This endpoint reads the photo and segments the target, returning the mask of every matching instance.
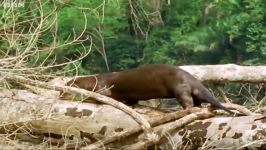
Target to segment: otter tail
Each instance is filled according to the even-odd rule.
[[[229,113],[234,115],[235,116],[245,116],[245,114],[240,113],[236,113],[223,106],[219,101],[215,99],[207,89],[204,90],[207,90],[198,95],[201,100],[205,100],[204,101],[209,103],[215,107],[215,108],[224,110],[225,111]]]
[[[232,111],[225,107],[219,102],[208,92],[203,92],[205,93],[204,96],[204,100],[207,100],[205,101],[211,104],[215,107],[219,109],[221,109],[231,114],[235,114],[236,113]]]

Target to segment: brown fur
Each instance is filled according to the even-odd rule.
[[[82,88],[91,91],[95,91],[106,96],[111,97],[119,101],[131,104],[137,103],[140,100],[146,100],[156,98],[176,98],[182,106],[184,108],[189,108],[195,106],[199,106],[203,102],[208,102],[217,108],[222,109],[228,112],[233,113],[233,112],[222,106],[211,94],[204,86],[200,81],[191,75],[187,72],[177,67],[172,65],[160,64],[154,64],[152,65],[148,65],[136,68],[114,73],[108,73],[91,76],[82,77],[78,77],[73,79],[67,83],[68,86],[72,86]]]

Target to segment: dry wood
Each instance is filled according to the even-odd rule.
[[[110,106],[106,105],[83,103],[67,101],[48,101],[43,95],[43,98],[38,98],[39,95],[33,94],[24,90],[3,90],[0,92],[1,100],[1,116],[2,114],[1,122],[7,122],[6,125],[11,125],[18,121],[17,126],[22,122],[21,128],[15,128],[6,134],[2,134],[7,140],[11,137],[16,137],[22,140],[30,140],[32,145],[41,141],[43,145],[52,144],[57,144],[63,148],[82,148],[84,141],[88,144],[118,134],[122,131],[127,131],[131,128],[137,128],[141,129],[135,121],[121,111]],[[214,117],[209,119],[199,120],[193,122],[180,128],[165,133],[167,134],[155,145],[163,149],[180,149],[176,144],[184,143],[186,146],[186,138],[191,141],[190,145],[196,147],[207,147],[214,144],[211,143],[220,144],[216,147],[234,146],[238,147],[252,142],[256,143],[257,147],[263,147],[254,141],[266,138],[265,131],[265,116],[259,116],[229,117]],[[103,146],[107,148],[121,148],[127,145],[131,145],[141,140],[147,141],[144,133],[137,133],[115,141],[109,144]],[[167,114],[159,111],[148,109],[145,107],[139,107],[134,109],[143,115],[142,116],[150,120],[154,120],[164,118]],[[162,133],[161,128],[173,127],[175,124],[172,122],[161,124],[153,128],[156,133]],[[105,135],[102,130],[106,128]],[[201,140],[204,143],[196,143]],[[53,145],[46,147],[50,149]],[[6,126],[4,128],[10,128]]]
[[[228,97],[227,97],[225,92],[223,90],[221,86],[217,86],[218,91],[222,98],[226,103],[231,103],[231,102]]]
[[[62,145],[67,142],[65,140],[72,138],[73,140],[68,144],[67,148],[73,148],[78,144],[80,147],[84,143],[79,134],[73,134],[73,132],[69,132],[62,135],[56,133],[55,131],[59,131],[62,130],[62,126],[68,126],[71,124],[68,124],[62,120],[61,122],[58,120],[33,120],[26,122],[19,122],[5,125],[0,127],[0,133],[2,134],[13,133],[13,135],[20,134],[15,139],[21,139],[35,143],[39,143],[45,139],[50,141],[55,145]],[[157,133],[160,133],[160,137],[164,136],[166,132],[169,132],[175,128],[183,126],[197,119],[201,119],[212,114],[206,114],[206,112],[202,115],[203,110],[193,108],[192,109],[176,112],[170,114],[171,117],[167,117],[161,121],[160,118],[153,119],[151,122],[155,125],[167,121],[184,116],[186,116],[177,121],[174,121],[171,125],[163,126],[158,129]],[[159,139],[153,140],[145,138],[145,142],[140,142],[141,146],[147,146],[151,144],[154,144],[159,141]],[[97,138],[102,139],[102,135],[98,134],[93,134],[91,138]],[[97,148],[99,147],[86,146],[81,149],[88,149]],[[113,141],[118,140],[118,138],[114,139],[114,136],[109,142]],[[43,136],[49,132],[49,137]],[[194,114],[186,115],[192,112],[196,112]],[[125,138],[133,133],[131,133],[129,135],[122,137]],[[141,129],[139,126],[138,130],[140,131]],[[133,146],[134,150],[137,147]],[[106,142],[101,144],[107,144]],[[143,143],[148,145],[142,145]],[[138,143],[136,146],[140,146]],[[64,140],[62,141],[63,136]],[[103,140],[100,141],[103,142]]]
[[[69,93],[81,94],[86,96],[87,97],[91,97],[102,103],[108,104],[116,108],[121,110],[133,118],[136,122],[140,124],[146,135],[148,139],[155,139],[157,135],[154,134],[150,125],[147,120],[140,115],[132,109],[127,106],[124,104],[113,99],[99,94],[94,92],[88,91],[83,89],[79,89],[74,87],[63,86],[49,85],[46,83],[38,81],[25,78],[20,76],[9,74],[0,73],[1,76],[8,80],[10,80],[14,82],[18,82],[24,84],[32,85],[43,88],[61,91],[65,91]]]
[[[255,71],[250,71],[253,67],[230,65],[216,66],[206,66],[206,69],[204,65],[200,70],[196,69],[200,66],[185,66],[189,68],[189,69],[194,68],[188,72],[193,73],[195,70],[194,75],[203,81],[225,82],[229,81],[238,82],[255,82],[253,83],[261,82],[265,82],[265,72],[263,71],[265,67],[261,66],[255,67]],[[244,122],[246,121],[237,117],[231,118],[239,121],[236,122],[243,124],[243,127],[238,127],[236,123],[232,121],[232,124],[228,124],[229,128],[236,128],[240,130],[234,133],[233,134],[233,138],[238,138],[238,134],[245,135],[245,137],[251,136],[254,137],[265,137],[265,133],[262,132],[266,125],[260,126],[259,122],[265,123],[265,116],[259,117],[260,121],[255,119],[252,125],[248,124],[250,122]],[[36,82],[32,84],[30,80],[25,80],[22,82],[20,78],[13,77],[9,75],[0,73],[2,77],[13,81],[22,83],[44,88],[49,89],[63,90],[67,92],[71,92],[81,94],[92,97],[95,96],[99,100],[97,93],[90,92],[84,91],[80,89],[74,89],[62,86],[48,86],[44,83],[40,82]],[[156,120],[156,118],[152,118],[154,119],[149,119],[152,126],[160,125],[156,127],[153,130],[160,134],[157,138],[153,135],[152,140],[148,138],[148,139],[143,138],[141,142],[129,146],[135,148],[141,148],[149,146],[147,145],[152,145],[157,141],[161,141],[160,139],[163,133],[166,133],[165,130],[156,130],[162,126],[167,127],[167,125],[161,125],[160,121],[153,124],[152,120]],[[237,105],[231,104],[224,104],[225,107],[235,109],[247,115],[251,115],[253,113],[243,107]],[[134,126],[135,131],[125,128],[124,132],[125,131],[129,131],[123,139],[127,139],[131,135],[130,132],[134,133],[139,131],[144,127]],[[251,142],[251,145],[261,141],[252,141],[257,139],[250,139],[248,140],[239,138],[239,142],[240,141],[244,144],[243,147],[247,147],[250,146],[247,142]],[[49,128],[53,128],[55,124],[58,124],[57,122],[61,122],[61,120],[55,120],[55,123],[48,120],[44,120],[40,125],[47,123],[51,123]],[[262,130],[259,129],[252,131],[252,134],[245,131],[255,126],[262,129]],[[208,129],[207,133],[209,134],[213,132],[221,132],[215,128],[213,129]],[[262,69],[259,74],[255,77],[253,73],[259,68]],[[38,138],[33,138],[33,143],[36,139],[37,143],[39,139],[43,139],[41,134],[36,136]],[[217,122],[217,118],[213,118],[208,121],[214,124]],[[19,136],[24,139],[28,138],[27,136],[19,134],[21,135],[16,135],[17,137]],[[241,70],[242,71],[246,69],[249,74],[241,74]],[[53,143],[60,142],[54,139],[49,139]],[[116,138],[112,139],[113,141],[123,138],[123,136]],[[58,128],[65,125],[59,123]],[[240,76],[234,77],[236,72]],[[100,100],[105,98],[104,97],[100,97],[99,101],[103,102]],[[224,136],[228,138],[232,138],[230,135],[226,136]],[[226,123],[231,121],[229,117]],[[45,128],[41,133],[47,131]],[[104,137],[99,137],[99,140],[103,138],[104,141]],[[36,130],[39,126],[34,126]],[[168,122],[168,119],[162,121]],[[63,144],[65,139],[61,140]],[[216,69],[218,68],[225,67],[222,69]],[[227,143],[227,141],[225,140],[222,142]],[[176,129],[173,133],[177,133]],[[220,79],[218,75],[222,76]],[[249,119],[254,117],[250,116]],[[211,75],[210,72],[214,72]],[[165,118],[171,118],[170,116]],[[218,129],[222,125],[219,125]],[[234,145],[240,145],[239,143]],[[172,124],[170,127],[174,126]],[[147,133],[146,131],[144,135]],[[213,141],[214,139],[210,139]],[[220,72],[225,71],[227,72]],[[31,127],[26,126],[29,128]],[[75,144],[72,145],[76,146]],[[215,72],[212,71],[215,70]],[[179,141],[174,141],[177,142]],[[93,145],[88,145],[91,146]],[[193,139],[192,140],[193,143]]]
[[[62,121],[61,123],[60,120],[31,120],[33,121],[22,122],[18,122],[1,126],[0,127],[0,134],[4,134],[8,135],[9,138],[17,140],[25,141],[38,144],[44,142],[54,145],[65,147],[68,149],[79,147],[87,141],[82,139],[81,139],[77,132],[75,135],[73,132],[65,132],[60,134],[59,133],[54,131],[59,131],[63,129],[61,128],[65,126],[69,126],[72,124]],[[90,136],[93,138],[102,138],[102,134],[95,134]]]
[[[167,122],[181,118],[192,113],[199,112],[201,109],[194,107],[196,108],[192,108],[185,110],[183,110],[166,114],[163,115],[156,118],[154,118],[150,120],[148,120],[151,126],[153,127]],[[111,137],[107,137],[97,142],[92,144],[85,147],[82,148],[87,150],[92,149],[90,150],[96,149],[102,147],[102,146],[123,138],[125,138],[133,134],[140,132],[141,130],[140,126],[132,128],[125,130],[127,131],[122,132]]]
[[[227,64],[223,65],[199,65],[181,66],[179,67],[187,71],[191,74],[197,78],[202,81],[214,82],[218,83],[231,82],[242,82],[259,83],[266,82],[266,66],[241,66],[233,64]]]
[[[151,145],[158,143],[161,138],[167,134],[165,133],[169,133],[172,131],[177,128],[179,128],[188,124],[198,119],[203,119],[208,118],[212,116],[213,116],[213,114],[207,111],[209,110],[205,109],[199,112],[193,113],[173,122],[173,123],[163,126],[162,126],[156,131],[159,136],[158,137],[156,140],[153,140],[145,139],[138,142],[129,146],[126,147],[129,149],[144,149]]]
[[[238,111],[248,116],[251,115],[255,114],[253,113],[249,110],[243,106],[231,103],[222,103],[223,106],[229,109],[233,109]]]

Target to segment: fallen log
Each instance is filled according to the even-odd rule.
[[[263,149],[266,147],[265,142],[266,144],[266,119],[258,119],[262,116],[244,116],[240,117],[216,117],[197,121],[190,124],[181,129],[177,129],[169,133],[168,137],[165,137],[166,139],[161,141],[157,146],[163,149],[171,148],[186,149],[194,149],[198,148],[205,149],[239,149],[237,148],[246,149]],[[168,138],[172,140],[167,139]]]
[[[165,113],[151,108],[143,107],[133,108],[138,112],[153,126],[153,130],[162,137],[150,144],[135,144],[139,142],[147,142],[140,129],[139,125],[130,116],[126,115],[121,111],[111,106],[87,103],[83,103],[70,101],[63,101],[50,98],[50,100],[45,97],[34,94],[24,90],[0,90],[1,116],[0,121],[4,122],[0,127],[0,133],[6,137],[19,141],[28,141],[31,145],[45,143],[47,149],[53,146],[69,148],[77,147],[86,149],[86,146],[102,140],[108,137],[111,138],[118,134],[131,131],[132,134],[115,139],[111,143],[103,145],[104,147],[119,148],[130,146],[136,148],[144,147],[171,148],[183,148],[183,149],[199,147],[223,147],[227,146],[236,147],[250,147],[254,146],[259,147],[265,146],[261,141],[266,138],[265,129],[266,119],[261,115],[256,115],[240,117],[215,117],[202,120],[194,121],[185,126],[184,119],[178,120],[167,119],[169,113]],[[138,132],[132,132],[131,129],[139,128]],[[161,130],[170,127],[176,127],[169,130]],[[179,114],[178,112],[172,112],[172,118],[174,113]],[[195,116],[194,113],[189,116]],[[173,118],[178,119],[179,117]],[[250,145],[247,144],[254,143]]]
[[[51,85],[44,82],[39,81],[30,79],[15,75],[6,73],[1,73],[0,71],[0,75],[5,77],[4,78],[7,80],[18,83],[23,84],[31,85],[51,90],[63,91],[69,93],[73,93],[78,94],[85,97],[89,97],[93,98],[98,101],[105,104],[108,104],[116,108],[121,110],[131,117],[138,123],[139,123],[146,135],[148,139],[156,139],[156,135],[154,134],[150,125],[142,116],[137,113],[132,109],[126,105],[109,97],[90,91],[89,91],[82,89],[71,87],[65,86]]]
[[[197,78],[202,81],[214,82],[218,83],[231,82],[240,82],[261,83],[266,82],[266,66],[243,66],[232,64],[223,64],[219,65],[198,65],[180,66],[180,68],[185,70]]]

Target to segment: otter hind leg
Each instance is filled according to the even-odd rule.
[[[190,108],[194,106],[193,102],[193,98],[191,96],[191,94],[190,96],[187,92],[186,94],[182,94],[182,95],[178,97],[179,104],[180,103],[184,109]]]
[[[193,99],[191,94],[191,90],[190,86],[186,84],[181,84],[183,85],[179,85],[176,89],[174,93],[175,93],[175,96],[177,100],[182,106],[184,109],[193,107],[194,106]]]

